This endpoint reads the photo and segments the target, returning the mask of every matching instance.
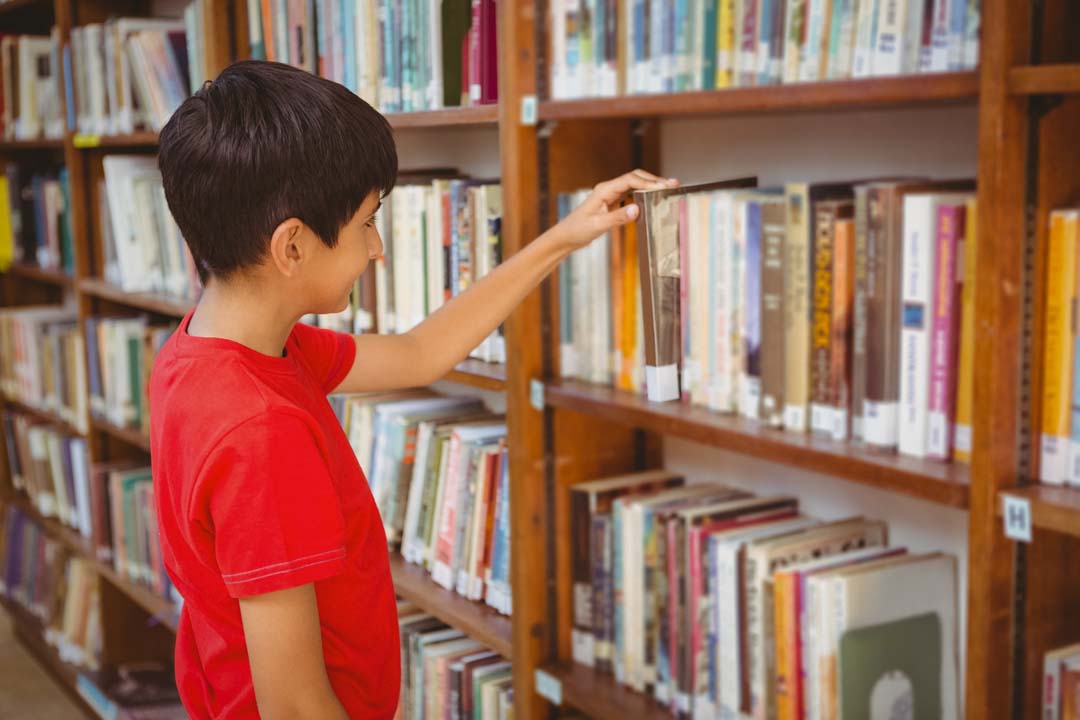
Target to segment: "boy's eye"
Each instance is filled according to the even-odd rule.
[[[365,224],[368,227],[374,227],[376,224],[376,215],[372,215]]]

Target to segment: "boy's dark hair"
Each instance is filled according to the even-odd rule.
[[[160,132],[159,162],[167,203],[190,249],[203,283],[211,276],[225,279],[239,269],[259,263],[264,257],[274,228],[293,216],[305,222],[328,247],[335,247],[337,235],[371,192],[390,193],[397,175],[397,156],[391,127],[383,116],[344,86],[277,62],[244,61],[231,65],[182,104]]]

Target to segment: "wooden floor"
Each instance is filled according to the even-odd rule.
[[[0,718],[15,720],[85,720],[86,717],[53,680],[33,659],[15,638],[8,613],[0,609]]]

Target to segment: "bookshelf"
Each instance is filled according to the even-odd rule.
[[[973,462],[970,466],[919,461],[780,432],[676,403],[655,406],[637,395],[555,377],[552,282],[529,296],[506,323],[507,363],[502,367],[470,360],[457,366],[444,380],[506,395],[511,469],[514,616],[510,620],[444,590],[396,556],[391,561],[395,584],[402,597],[513,659],[516,718],[547,718],[556,695],[564,706],[597,718],[669,718],[669,710],[615,683],[611,676],[570,663],[569,486],[604,474],[660,466],[665,438],[675,438],[868,486],[890,495],[921,499],[965,514],[968,524],[964,704],[969,718],[1031,718],[1038,707],[1042,656],[1048,649],[1080,640],[1080,581],[1074,563],[1080,548],[1080,490],[1037,485],[1040,345],[1044,309],[1035,291],[1043,277],[1046,213],[1080,197],[1080,148],[1074,140],[1080,121],[1080,50],[1074,43],[1080,22],[1066,0],[1044,0],[1039,18],[1020,0],[983,0],[981,62],[978,71],[670,94],[566,101],[547,101],[546,2],[515,0],[499,4],[500,104],[388,115],[397,131],[437,133],[440,129],[477,128],[497,135],[504,197],[503,243],[507,255],[519,249],[551,223],[555,194],[586,187],[636,166],[660,168],[662,121],[724,121],[734,117],[827,115],[840,126],[867,111],[890,113],[925,108],[968,108],[977,113],[979,237],[978,334]],[[3,280],[7,303],[73,298],[82,319],[107,309],[180,318],[192,302],[155,295],[127,293],[101,279],[100,246],[89,185],[99,175],[104,152],[153,152],[157,142],[154,132],[112,137],[68,134],[63,140],[0,144],[0,157],[62,152],[72,177],[77,258],[75,278],[24,266],[14,266]],[[109,661],[118,662],[136,651],[146,616],[175,631],[169,604],[95,561],[98,573],[115,592],[107,622]],[[229,35],[246,27],[246,4],[207,0],[206,64],[213,71],[246,54],[245,43]],[[31,12],[54,17],[66,39],[73,24],[104,18],[108,4],[78,0],[20,1],[0,5],[0,26]],[[147,454],[149,441],[140,432],[93,419],[90,445],[93,461]],[[1014,543],[1002,533],[1001,503],[1005,494],[1028,500],[1035,532],[1031,544]],[[84,556],[91,552],[76,532],[44,519],[46,530]],[[19,403],[9,405],[51,422],[59,419]],[[13,498],[32,517],[37,513],[24,499]],[[38,654],[44,664],[56,668],[46,651]],[[535,119],[525,112],[538,99]]]

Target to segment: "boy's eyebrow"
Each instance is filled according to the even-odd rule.
[[[380,200],[376,207],[368,217],[369,219],[375,215],[381,208],[383,204],[381,200]]]

